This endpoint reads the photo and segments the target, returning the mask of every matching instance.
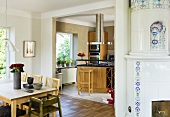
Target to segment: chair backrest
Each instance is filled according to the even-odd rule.
[[[53,78],[49,77],[46,77],[46,81],[45,86],[53,88],[56,88],[56,94],[57,96],[59,92],[60,80],[60,79]]]
[[[43,76],[42,75],[30,74],[30,77],[33,77],[34,79],[33,83],[42,83],[42,80]]]
[[[29,117],[32,115],[30,114],[33,114],[37,116],[42,117],[46,116],[48,114],[58,110],[60,115],[60,117],[62,117],[62,112],[61,108],[60,97],[57,95],[55,95],[47,94],[47,96],[45,100],[42,100],[38,98],[32,97],[30,99],[28,114]],[[36,104],[37,105],[36,107],[32,106]],[[57,106],[55,105],[53,104],[57,104]],[[33,108],[35,109],[32,109]]]
[[[22,82],[26,82],[27,77],[27,73],[21,73],[21,80]]]
[[[43,100],[43,107],[49,106],[54,104],[58,103],[59,97],[58,95],[55,96],[56,95],[51,96],[49,96],[51,97],[45,100]],[[47,95],[47,97],[48,97],[48,96]]]

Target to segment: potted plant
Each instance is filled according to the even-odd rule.
[[[56,61],[58,67],[59,65],[60,67],[61,62],[60,58],[57,58],[57,63]]]
[[[64,66],[65,62],[64,60],[61,60],[61,66],[64,67],[65,65]]]
[[[73,66],[75,61],[73,60],[71,60],[71,66]]]
[[[72,62],[71,58],[66,58],[66,66],[70,66],[71,62]]]

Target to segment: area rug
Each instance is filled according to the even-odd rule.
[[[103,101],[103,97],[105,99],[110,99],[111,97],[111,95],[106,92],[107,93],[95,93],[95,92],[91,94],[90,95],[89,97],[88,92],[81,92],[79,96],[78,94],[77,85],[75,84],[72,85],[70,85],[64,86],[63,90],[60,90],[60,94],[63,94],[69,96],[78,98],[83,99],[89,100],[102,103],[106,103]]]

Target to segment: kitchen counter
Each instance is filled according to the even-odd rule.
[[[97,64],[98,65],[90,64],[79,64],[81,65],[77,65],[78,75],[78,77],[81,77],[77,79],[79,79],[83,81],[88,81],[88,74],[85,74],[84,78],[81,73],[79,75],[79,71],[80,69],[83,70],[92,70],[93,72],[93,88],[94,92],[107,92],[107,89],[113,87],[114,87],[114,67],[112,66],[100,66]],[[82,89],[85,90],[87,90],[88,89],[86,85],[84,85]]]
[[[114,65],[102,64],[80,64],[76,66],[82,66],[87,67],[85,66],[90,67],[114,67]]]
[[[98,61],[103,62],[101,61],[106,62],[114,62],[114,60],[95,60],[83,59],[76,59],[76,61]]]
[[[75,61],[83,61],[86,63],[84,64],[77,64],[77,66],[86,66],[91,67],[89,66],[94,67],[114,67],[114,61],[112,60],[96,60],[82,59],[78,59]],[[98,64],[92,64],[88,62],[91,61],[98,61]]]

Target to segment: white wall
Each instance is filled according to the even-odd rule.
[[[45,18],[47,19],[42,19],[41,26],[41,55],[41,75],[45,76],[43,77],[50,76],[48,77],[53,77],[55,76],[56,64],[56,55],[55,51],[56,47],[56,19],[54,18]],[[43,78],[43,83],[45,80],[45,78]]]
[[[8,15],[7,20],[7,26],[11,28],[10,29],[11,33],[10,38],[15,40],[14,42],[16,46],[19,50],[18,52],[12,53],[11,52],[11,57],[15,57],[11,60],[11,63],[24,63],[25,66],[24,67],[25,72],[29,74],[32,73],[40,74],[41,72],[40,66],[41,62],[40,56],[41,54],[40,50],[41,45],[40,41],[41,35],[41,28],[40,30],[41,25],[41,21],[40,19],[36,19],[24,17],[18,16]],[[36,41],[36,56],[33,58],[24,58],[23,55],[23,41],[25,41],[26,40],[32,40]],[[5,18],[4,14],[0,14],[0,26],[6,26],[5,23]]]
[[[124,55],[128,54],[130,43],[130,38],[129,40],[130,33],[129,24],[130,26],[129,13],[130,15],[128,5],[129,5],[128,0],[116,0],[116,13],[115,30],[115,111],[116,117],[125,117],[126,115],[127,108],[126,107],[127,100],[125,99],[127,98],[126,91],[127,80],[126,77],[126,61],[124,57]]]

